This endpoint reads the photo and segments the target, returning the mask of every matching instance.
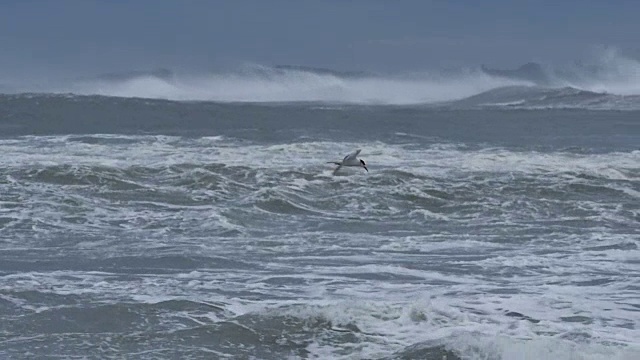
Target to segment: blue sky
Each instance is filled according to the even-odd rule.
[[[49,0],[5,0],[0,3],[0,66],[6,71],[84,73],[165,67],[186,70],[213,70],[244,63],[305,65],[350,70],[403,71],[485,64],[496,67],[514,67],[529,61],[561,63],[583,58],[600,47],[615,47],[628,56],[640,59],[640,1],[545,1],[470,0],[432,1],[427,0],[367,1],[222,0],[218,1],[120,0]]]

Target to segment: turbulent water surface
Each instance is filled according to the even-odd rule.
[[[486,107],[461,108],[455,107],[306,104],[232,104],[50,95],[3,95],[0,101],[0,358],[189,358],[509,359],[640,359],[640,113],[635,111],[541,110]],[[332,177],[333,162],[358,147],[370,170],[344,169]]]

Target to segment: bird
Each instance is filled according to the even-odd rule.
[[[345,156],[342,161],[338,162],[334,161],[328,162],[339,166],[332,172],[334,176],[343,166],[362,167],[368,172],[368,170],[365,161],[357,158],[358,155],[361,151],[361,149],[358,149],[353,152]]]

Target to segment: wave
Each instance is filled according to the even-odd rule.
[[[274,66],[246,65],[230,71],[199,73],[177,73],[163,68],[150,71],[131,71],[79,78],[60,82],[54,85],[48,84],[15,86],[0,83],[0,92],[9,93],[29,92],[84,95],[99,95],[119,97],[190,101],[274,103],[302,102],[348,104],[457,106],[462,107],[541,108],[640,109],[640,61],[622,55],[613,50],[604,50],[590,61],[576,62],[560,68],[536,63],[529,63],[512,70],[494,69],[486,66],[448,71],[381,74],[362,71],[343,71],[294,65],[278,65]]]
[[[191,75],[187,74],[167,76],[164,72],[161,77],[152,72],[126,77],[112,75],[82,80],[58,89],[52,92],[67,92],[84,95],[101,95],[127,97],[152,98],[186,101],[249,102],[312,102],[362,104],[381,104],[404,105],[441,102],[459,99],[498,87],[528,84],[522,81],[500,78],[486,74],[478,70],[468,70],[452,75],[431,74],[427,73],[406,75],[382,75],[354,72],[339,72],[330,70],[291,66],[266,67],[262,66],[249,66],[236,71],[225,73],[212,73],[201,75]]]
[[[450,106],[458,108],[490,108],[513,109],[576,109],[599,110],[640,110],[640,95],[619,95],[589,91],[571,87],[556,88],[537,86],[512,86],[493,89],[461,100],[450,102]]]
[[[599,52],[591,61],[574,63],[567,66],[556,68],[535,63],[528,63],[516,69],[508,70],[492,69],[482,65],[481,70],[488,75],[515,81],[528,81],[530,86],[510,86],[492,89],[458,101],[454,105],[465,107],[493,107],[527,109],[568,108],[599,110],[640,110],[640,61],[620,55],[615,49],[606,49]]]
[[[338,99],[337,95],[332,95],[328,89],[318,91],[326,91],[327,97],[318,96],[310,89],[308,93],[300,93],[290,97],[283,93],[268,93],[268,84],[263,81],[264,88],[255,90],[256,94],[241,94],[240,90],[234,94],[229,93],[227,97],[192,96],[161,79],[147,79],[133,79],[125,84],[116,84],[112,87],[100,88],[100,94],[90,95],[92,91],[62,91],[52,94],[28,93],[0,95],[0,100],[15,105],[27,102],[64,103],[88,104],[99,103],[107,106],[121,103],[120,98],[131,101],[130,105],[143,106],[153,104],[171,107],[171,101],[223,103],[300,104],[309,105],[326,103],[330,106],[311,107],[312,109],[339,110],[347,106],[423,106],[435,109],[452,109],[475,110],[493,109],[508,110],[545,110],[560,109],[634,111],[640,110],[640,95],[620,95],[590,91],[572,87],[555,87],[530,85],[513,85],[493,87],[484,91],[471,90],[489,87],[489,83],[471,85],[462,92],[471,95],[459,98],[452,95],[456,92],[455,87],[462,84],[441,84],[442,89],[449,89],[449,93],[444,92],[429,99],[422,98],[417,89],[428,86],[424,84],[412,83],[416,91],[410,91],[411,86],[403,88],[406,84],[390,79],[389,84],[400,90],[386,99],[382,93],[377,97],[359,99],[355,91],[351,91],[349,96]],[[151,93],[144,94],[146,85],[153,88],[153,84],[161,84]],[[364,79],[358,86],[366,89],[366,83],[373,84],[376,80]],[[27,114],[30,110],[12,115],[33,118]]]
[[[589,61],[579,61],[563,66],[556,67],[537,63],[528,63],[517,68],[508,70],[494,69],[484,66],[480,67],[483,72],[489,75],[507,79],[525,81],[538,86],[554,88],[564,88],[568,87],[590,92],[620,95],[640,95],[640,61],[622,55],[614,48],[599,50]]]

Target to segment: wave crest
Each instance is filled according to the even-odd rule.
[[[0,83],[0,90],[8,93],[19,92],[70,93],[81,95],[100,95],[132,98],[147,98],[185,101],[256,102],[284,103],[295,102],[394,105],[432,105],[483,106],[487,105],[526,108],[640,109],[640,61],[621,55],[614,49],[604,49],[589,61],[575,63],[562,67],[553,67],[531,62],[513,70],[493,69],[484,65],[477,68],[429,72],[378,74],[360,71],[350,72],[291,65],[264,66],[258,65],[246,65],[232,71],[214,72],[195,74],[178,74],[166,69],[113,73],[59,83],[54,86],[32,86],[12,87]]]
[[[135,75],[124,79],[120,77],[101,78],[79,81],[63,91],[77,94],[167,99],[172,100],[218,101],[223,102],[319,102],[365,104],[386,104],[403,105],[440,102],[459,99],[498,87],[528,84],[523,81],[495,77],[478,70],[470,70],[448,76],[429,74],[399,75],[380,75],[361,73],[356,75],[319,69],[315,69],[287,66],[270,67],[258,66],[250,66],[234,72],[201,75],[157,76],[152,73]]]

